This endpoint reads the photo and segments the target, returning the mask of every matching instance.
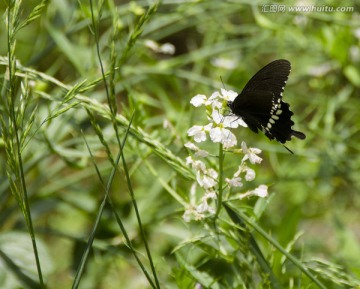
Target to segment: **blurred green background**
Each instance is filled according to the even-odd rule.
[[[185,159],[187,152],[182,145],[188,141],[187,130],[194,124],[204,125],[207,121],[188,101],[198,93],[209,95],[223,87],[220,76],[226,88],[239,92],[254,73],[273,60],[283,58],[292,62],[292,70],[283,96],[294,113],[295,129],[305,132],[306,141],[294,140],[287,144],[296,154],[292,156],[279,144],[245,129],[235,130],[238,140],[245,140],[249,146],[262,149],[263,163],[256,167],[255,185],[267,183],[272,199],[259,223],[285,247],[300,232],[297,248],[304,258],[311,257],[327,260],[339,265],[359,279],[360,273],[360,196],[360,113],[360,3],[356,1],[276,1],[229,1],[161,1],[156,13],[144,24],[142,33],[128,50],[126,43],[150,4],[146,1],[105,1],[101,15],[99,44],[105,70],[109,70],[112,34],[116,26],[115,50],[119,57],[115,84],[118,112],[129,119],[135,110],[133,126],[140,128],[152,139],[160,142],[176,156]],[[19,78],[28,84],[30,92],[24,119],[37,109],[28,144],[22,152],[31,210],[49,288],[69,288],[103,196],[103,190],[92,164],[81,133],[82,129],[106,181],[112,168],[83,108],[78,105],[56,115],[66,105],[63,101],[66,91],[63,86],[19,68]],[[94,36],[90,27],[91,13],[88,1],[53,0],[39,18],[18,32],[15,55],[22,67],[29,68],[50,76],[71,88],[82,81],[89,83],[101,77]],[[165,161],[155,154],[152,147],[129,136],[125,153],[141,216],[160,277],[166,288],[177,288],[178,264],[172,250],[199,229],[196,225],[185,223],[182,219],[183,208],[170,194],[164,183],[186,199],[192,183]],[[106,207],[80,288],[150,288],[124,243],[110,208]],[[6,155],[2,141],[0,151],[0,247],[16,258],[26,258],[28,274],[36,272],[32,260],[33,256],[23,216],[10,190],[6,169]],[[138,238],[139,234],[124,175],[118,174],[111,189],[111,196],[135,245],[143,250]],[[1,17],[0,36],[0,79],[5,83],[8,52],[6,22],[8,3],[0,4]],[[290,12],[291,7],[302,7],[306,5],[321,7],[351,7],[353,12]],[[114,131],[109,120],[97,114],[97,120],[115,155],[117,151]],[[106,103],[104,84],[100,81],[80,93],[85,97]],[[3,288],[17,288],[8,267],[2,261],[0,275]],[[20,8],[22,18],[26,17],[40,1],[23,1]],[[237,159],[229,157],[225,159],[227,169],[236,167]],[[171,44],[165,52],[161,50],[162,44]],[[41,125],[43,121],[53,115],[57,116]],[[3,85],[2,98],[7,93]],[[14,248],[25,250],[19,253]]]

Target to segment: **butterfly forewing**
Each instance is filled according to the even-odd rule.
[[[284,89],[289,75],[291,70],[291,65],[289,61],[283,59],[277,60],[272,62],[264,67],[253,76],[246,85],[241,93],[245,93],[250,91],[263,90],[269,91],[273,93],[276,97],[282,97],[282,93]]]

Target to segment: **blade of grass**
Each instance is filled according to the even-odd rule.
[[[146,269],[143,265],[141,261],[138,257],[136,252],[132,245],[131,241],[121,220],[120,216],[118,215],[109,195],[110,189],[116,173],[118,163],[119,163],[121,155],[120,151],[119,151],[115,161],[113,165],[114,165],[108,181],[106,185],[102,177],[94,158],[90,148],[86,140],[84,134],[83,136],[84,140],[99,179],[104,189],[105,194],[98,211],[94,225],[91,232],[84,252],[74,279],[74,282],[72,287],[73,289],[78,288],[85,266],[91,247],[92,247],[96,232],[99,225],[102,214],[106,204],[108,201],[116,217],[117,221],[129,247],[134,256],[149,282],[152,288],[156,288],[153,283]],[[129,126],[125,134],[124,138],[122,142],[123,149],[125,146],[130,127],[133,119],[133,116],[129,122]]]
[[[1,250],[0,249],[0,254],[1,260],[7,265],[5,266],[11,270],[11,271],[23,285],[24,286],[23,288],[37,289],[41,285],[37,282],[36,282],[31,278],[24,273],[12,259],[6,253]]]
[[[272,284],[272,288],[277,289],[278,289],[282,288],[280,284],[274,274],[269,264],[266,259],[263,255],[260,248],[252,234],[249,232],[245,223],[225,202],[224,206],[228,214],[233,222],[241,228],[242,229],[238,229],[238,234],[241,236],[246,235],[246,237],[249,241],[249,246],[251,251],[254,255],[260,267],[265,274],[269,276],[271,284]]]
[[[9,86],[7,96],[7,101],[3,100],[4,103],[7,104],[7,109],[9,120],[8,124],[9,128],[8,130],[10,139],[6,140],[10,146],[6,146],[13,152],[7,151],[8,160],[10,158],[13,165],[7,167],[7,172],[13,193],[16,197],[25,219],[32,243],[37,270],[40,286],[40,288],[45,288],[35,234],[29,202],[22,157],[21,150],[20,130],[17,123],[17,117],[15,103],[16,96],[15,92],[17,79],[16,74],[15,43],[15,34],[16,34],[19,22],[19,10],[21,1],[9,2],[7,18],[7,30],[8,60],[8,68]],[[6,123],[2,120],[3,128]],[[12,173],[15,177],[15,180],[12,179]]]
[[[187,166],[183,160],[176,156],[161,143],[152,138],[140,128],[131,127],[129,133],[129,135],[133,137],[138,141],[145,144],[152,149],[152,151],[169,165],[175,169],[183,177],[191,180],[195,180],[194,172]],[[108,107],[94,99],[91,99],[79,93],[81,93],[93,88],[96,84],[100,82],[102,78],[90,83],[77,92],[74,98],[76,101],[70,104],[64,104],[65,108],[56,112],[56,115],[63,113],[72,108],[80,104],[92,111],[97,112],[106,119],[111,119],[111,114]],[[26,76],[30,79],[37,80],[39,79],[51,83],[68,91],[72,90],[72,86],[66,85],[57,79],[46,74],[20,65],[19,63],[17,67],[19,71],[15,75],[26,77]],[[129,123],[129,122],[123,115],[117,114],[115,118],[117,126],[120,126],[126,129]],[[0,57],[0,65],[7,65],[8,57]],[[21,70],[25,74],[20,73]]]
[[[237,224],[242,223],[246,223],[246,224],[254,229],[263,237],[273,245],[283,254],[296,266],[315,283],[318,287],[322,289],[326,289],[325,285],[324,285],[305,267],[304,266],[301,261],[300,261],[288,252],[276,241],[269,235],[259,226],[252,220],[244,214],[238,210],[233,209],[229,205],[224,203],[224,205],[226,209],[235,219],[239,221],[240,222],[236,222]]]
[[[110,111],[110,116],[117,139],[122,161],[123,168],[125,173],[127,184],[134,208],[142,239],[146,250],[153,276],[155,280],[156,286],[159,289],[160,287],[150,249],[146,238],[141,219],[132,185],[123,151],[123,147],[120,140],[116,118],[117,110],[115,97],[112,93],[110,96],[110,90],[113,94],[115,91],[114,87],[109,90],[106,78],[105,70],[104,70],[102,62],[99,44],[98,30],[99,24],[98,19],[95,19],[95,15],[93,7],[92,0],[89,0],[92,20],[92,27],[95,35],[95,39],[98,59],[100,67],[106,94]],[[156,11],[158,5],[156,3],[147,9],[149,10],[140,19],[129,39],[128,43],[120,61],[120,66],[125,61],[126,57],[134,44],[141,34],[142,32],[141,28],[145,22],[149,20]],[[111,52],[112,68],[115,67],[116,56]],[[114,78],[114,73],[110,73],[111,80],[109,85],[114,86],[113,76]],[[101,8],[100,6],[98,13],[100,16],[101,12]],[[112,36],[115,37],[116,33]]]

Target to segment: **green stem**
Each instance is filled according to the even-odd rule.
[[[218,189],[218,197],[217,208],[215,216],[215,220],[217,218],[220,212],[222,206],[223,188],[223,164],[224,158],[223,145],[221,142],[219,145],[219,170]]]

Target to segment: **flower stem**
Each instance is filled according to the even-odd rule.
[[[219,145],[219,171],[218,190],[218,197],[217,208],[215,216],[215,220],[217,218],[220,212],[222,206],[223,188],[223,183],[222,185],[223,177],[223,164],[224,158],[223,145],[221,142]]]

